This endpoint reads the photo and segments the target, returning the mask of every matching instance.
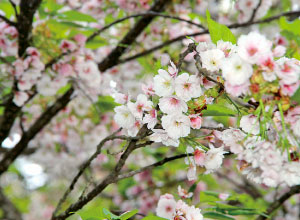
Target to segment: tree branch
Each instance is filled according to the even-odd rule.
[[[8,168],[13,161],[27,148],[29,141],[33,139],[37,133],[41,131],[51,120],[59,111],[66,107],[66,106],[71,98],[72,92],[73,94],[73,90],[72,88],[62,96],[51,106],[47,108],[45,112],[41,115],[29,129],[23,134],[21,139],[15,147],[11,150],[6,153],[5,154],[1,162],[0,163],[0,175],[4,173]]]
[[[16,23],[10,20],[4,16],[2,15],[0,15],[0,19],[1,19],[8,24],[12,26],[16,26]]]
[[[131,18],[139,17],[144,16],[154,15],[154,16],[167,18],[185,22],[187,23],[204,29],[205,27],[202,25],[194,22],[190,20],[185,19],[175,16],[168,15],[152,11],[148,11],[148,12],[131,15],[121,18],[105,26],[98,30],[90,36],[88,37],[87,41],[89,41],[91,40],[98,35],[109,28],[115,25]]]
[[[216,174],[217,176],[226,180],[230,183],[234,185],[240,190],[243,192],[243,191],[248,194],[253,198],[255,199],[260,198],[262,197],[261,193],[255,188],[250,186],[241,184],[237,182],[233,179],[228,176],[223,174],[219,172],[216,172]]]
[[[17,7],[15,3],[11,0],[9,0],[9,1],[13,8],[15,12],[15,16],[18,17],[19,16],[17,11]]]
[[[262,3],[262,0],[259,0],[259,1],[256,7],[255,7],[249,20],[249,22],[252,22],[254,19],[258,10]]]
[[[117,62],[120,64],[125,63],[138,58],[149,54],[164,47],[176,42],[177,42],[187,38],[185,37],[193,37],[202,35],[207,34],[209,33],[207,29],[202,31],[187,35],[182,35],[176,38],[167,41],[150,49],[134,55],[126,58],[121,59]],[[243,27],[247,27],[256,24],[268,23],[272,21],[276,20],[283,16],[287,17],[300,16],[300,11],[293,11],[291,12],[287,12],[276,15],[268,18],[255,21],[248,22],[242,23],[235,23],[231,25],[228,26],[228,28],[233,29]]]
[[[41,2],[41,0],[22,0],[20,4],[20,14],[18,18],[18,23],[16,24],[19,34],[18,33],[19,43],[19,48],[18,53],[20,57],[23,55],[27,48],[30,44],[31,32],[32,27],[33,17],[37,9]],[[8,135],[13,124],[18,114],[21,109],[21,107],[15,105],[13,101],[14,94],[7,101],[4,112],[3,116],[0,122],[0,145]],[[17,89],[17,84],[18,83],[14,82],[12,90],[12,95]]]
[[[128,137],[124,136],[116,136],[117,133],[121,131],[121,129],[119,129],[111,135],[110,135],[102,140],[97,146],[95,153],[85,162],[81,165],[79,170],[77,174],[73,179],[67,190],[65,192],[61,199],[59,201],[54,212],[53,211],[53,216],[55,216],[60,209],[63,203],[67,198],[67,197],[71,192],[74,188],[79,178],[83,173],[87,167],[89,167],[92,161],[100,154],[103,147],[106,142],[117,139],[121,139],[128,140]]]
[[[104,71],[118,64],[118,61],[121,56],[125,51],[129,45],[131,45],[140,34],[151,22],[155,16],[156,15],[147,15],[140,19],[134,26],[119,43],[119,44],[103,61],[98,64],[99,70],[103,72]],[[161,12],[164,8],[167,3],[171,1],[169,0],[156,0],[154,4],[149,11],[152,12]]]
[[[166,158],[160,161],[144,167],[140,169],[133,171],[128,172],[126,173],[120,174],[116,180],[116,182],[121,180],[127,178],[131,177],[139,173],[144,172],[144,171],[153,169],[159,166],[161,166],[169,162],[179,159],[195,155],[192,153],[188,154],[182,154]]]
[[[287,200],[292,196],[296,194],[300,193],[300,185],[296,185],[296,186],[291,187],[290,191],[289,191],[281,196],[278,200],[276,200],[272,203],[270,205],[265,213],[267,216],[271,215]],[[268,218],[265,216],[260,215],[256,220],[263,220]]]
[[[134,150],[145,145],[146,143],[138,145],[138,140],[131,140],[128,144],[128,146],[125,151],[121,156],[118,162],[115,167],[107,177],[91,191],[85,196],[80,198],[79,200],[71,205],[61,214],[57,216],[52,216],[52,220],[63,220],[74,214],[75,212],[79,210],[95,197],[104,190],[107,186],[116,181],[121,170],[129,156]],[[138,133],[137,137],[143,137],[147,136],[148,130],[146,126],[143,126]]]
[[[19,57],[22,57],[28,47],[29,47],[31,39],[31,34],[33,18],[35,13],[42,1],[43,0],[22,0],[20,3],[20,13],[18,17],[18,19],[17,28],[19,33],[18,38],[19,36],[19,49],[18,51]]]

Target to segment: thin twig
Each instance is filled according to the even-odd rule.
[[[224,131],[230,128],[226,127],[213,127],[201,126],[201,129],[211,130]]]
[[[16,26],[18,24],[14,22],[5,17],[6,16],[0,15],[0,19],[1,19],[8,24],[12,26]]]
[[[52,220],[63,220],[74,214],[77,211],[87,204],[89,202],[105,189],[107,186],[116,181],[118,176],[126,161],[132,152],[138,148],[143,146],[147,143],[137,145],[138,141],[136,140],[131,140],[128,144],[128,146],[124,153],[121,156],[119,160],[114,168],[108,176],[99,184],[85,196],[76,202],[72,204],[61,214],[57,216],[56,217],[53,213],[52,218]],[[143,126],[138,133],[137,137],[144,137],[148,135],[148,131],[149,131],[146,126]]]
[[[125,139],[125,137],[123,136],[117,136],[115,135],[121,131],[121,129],[118,129],[117,131],[103,139],[97,146],[95,153],[86,161],[81,165],[79,170],[77,174],[73,179],[67,190],[65,192],[62,197],[59,201],[54,212],[53,211],[53,216],[60,210],[61,206],[67,198],[68,196],[74,188],[79,178],[84,172],[86,168],[90,166],[91,162],[101,153],[102,148],[107,141],[109,141],[117,139]]]
[[[15,15],[18,19],[19,14],[18,16],[17,8],[16,4],[11,0],[9,0],[9,1],[13,8],[15,12]]]
[[[267,216],[271,215],[287,200],[292,196],[300,193],[300,185],[298,185],[291,187],[291,188],[287,193],[283,194],[280,198],[276,200],[272,203],[270,205],[265,213]],[[261,215],[255,220],[264,220],[268,217]]]
[[[97,36],[104,31],[111,27],[115,25],[131,18],[139,17],[144,16],[154,16],[167,18],[177,20],[182,21],[187,23],[198,27],[203,29],[206,28],[202,25],[194,22],[190,20],[185,19],[175,16],[168,15],[152,11],[148,11],[148,12],[131,15],[121,18],[103,27],[95,32],[87,38],[87,41],[89,41],[93,39],[93,38]]]
[[[255,7],[249,20],[249,22],[252,22],[254,19],[258,10],[262,3],[262,0],[259,0],[259,1],[256,7]]]
[[[187,49],[182,53],[181,53],[179,57],[179,61],[177,66],[178,70],[178,74],[181,70],[181,69],[183,62],[185,58],[188,54],[193,52],[196,48],[196,45],[194,44],[189,44]]]
[[[195,64],[197,69],[199,73],[200,74],[204,76],[210,81],[216,83],[220,88],[220,89],[224,90],[224,85],[220,82],[219,82],[210,76],[209,72],[204,68],[202,68],[201,63],[200,56],[199,54],[195,49],[196,53],[194,56],[194,58],[196,62]]]
[[[126,58],[120,59],[118,62],[119,64],[128,62],[130,61],[149,54],[164,47],[176,42],[177,42],[187,38],[185,37],[193,37],[202,35],[210,33],[207,31],[209,30],[202,30],[204,31],[193,33],[194,34],[185,35],[177,36],[179,37],[164,42],[150,49],[134,55]],[[287,12],[276,15],[268,18],[250,22],[239,23],[235,23],[227,26],[229,27],[227,28],[233,29],[238,28],[252,26],[250,25],[257,24],[268,23],[272,21],[276,20],[283,16],[288,17],[296,16],[300,16],[300,11],[290,11],[292,12]]]
[[[116,180],[116,182],[121,180],[127,178],[131,177],[139,173],[143,172],[147,170],[150,170],[156,167],[161,166],[169,162],[179,159],[184,158],[189,156],[193,156],[193,154],[191,153],[189,154],[182,154],[166,158],[160,161],[144,167],[137,170],[128,172],[126,173],[120,174]]]
[[[253,190],[253,188],[247,187],[249,185],[244,185],[237,182],[233,179],[231,178],[227,175],[225,175],[219,172],[216,172],[216,175],[221,178],[224,179],[230,183],[234,185],[240,190],[245,192],[251,196],[251,197],[255,199],[260,198],[262,197],[261,193],[257,190]]]

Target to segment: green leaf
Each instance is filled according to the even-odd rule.
[[[97,22],[97,19],[96,19],[90,15],[79,12],[78,11],[70,10],[71,11],[67,11],[60,14],[59,15],[58,17],[63,20],[72,21],[89,22]]]
[[[291,32],[296,35],[300,35],[300,30],[299,25],[300,27],[300,20],[298,19],[296,19],[292,22],[288,22],[286,18],[285,17],[281,17],[279,21],[280,28],[283,30],[286,30]]]
[[[295,101],[300,104],[300,86],[291,98],[291,100]]]
[[[202,215],[206,218],[208,218],[216,220],[234,220],[234,218],[232,218],[226,215],[220,213],[214,212],[207,212]]]
[[[203,116],[236,116],[237,114],[237,112],[223,105],[217,104],[210,104],[212,105],[207,105],[207,110],[203,110],[202,112]]]
[[[289,11],[291,8],[291,1],[289,0],[282,0],[282,4],[284,11]]]
[[[149,216],[148,216],[142,219],[143,220],[167,220],[164,218],[159,217],[151,215]]]
[[[213,195],[210,195],[202,191],[201,193],[200,191],[200,201],[203,203],[210,202],[208,203],[213,202],[213,203],[220,200],[217,196]]]
[[[253,211],[257,211],[254,209],[250,208],[246,208],[235,206],[230,205],[221,203],[216,203],[216,205],[218,209],[222,209],[227,211],[232,210],[240,210]]]
[[[216,44],[219,40],[228,41],[232,43],[232,44],[236,44],[237,41],[235,36],[234,35],[228,27],[222,24],[218,23],[211,19],[209,11],[208,10],[206,11],[208,27],[212,42]]]
[[[42,8],[47,9],[46,11],[49,13],[55,13],[60,9],[65,6],[58,4],[57,4],[55,0],[44,0],[41,5]]]
[[[126,220],[130,218],[138,213],[138,209],[134,209],[134,210],[124,213],[120,216],[120,220]]]
[[[107,217],[111,219],[116,219],[116,220],[120,219],[120,217],[115,215],[105,208],[102,209],[104,215],[106,216],[104,217]]]
[[[98,102],[96,104],[98,107],[100,111],[104,113],[105,112],[112,111],[117,105],[118,107],[118,105],[111,96],[101,96],[98,98]]]
[[[255,210],[231,210],[227,212],[229,213],[227,214],[232,215],[256,215],[260,213]]]
[[[108,45],[108,44],[106,39],[99,36],[96,37],[92,40],[87,42],[86,44],[86,48],[93,49],[98,49],[100,47],[104,47],[102,46]]]
[[[14,10],[10,3],[7,1],[3,1],[1,0],[0,3],[0,7],[1,11],[3,11],[4,12],[6,17],[10,19],[13,14],[14,16]]]

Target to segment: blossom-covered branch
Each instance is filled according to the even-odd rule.
[[[79,178],[90,165],[93,160],[100,154],[103,147],[106,142],[117,139],[121,139],[129,141],[132,140],[138,140],[142,138],[143,137],[135,137],[119,136],[115,135],[121,131],[121,129],[119,129],[111,135],[110,135],[102,140],[97,146],[97,148],[94,154],[85,162],[81,165],[77,174],[72,180],[70,185],[65,192],[62,197],[59,201],[54,212],[53,211],[53,215],[56,215],[59,210],[60,210],[61,206],[63,203],[67,198],[67,197],[71,192],[74,188]]]
[[[5,154],[3,158],[0,162],[0,175],[2,175],[8,168],[13,161],[27,148],[29,141],[33,139],[51,120],[56,114],[64,108],[65,108],[71,98],[73,91],[71,88],[70,90],[58,99],[57,102],[52,105],[45,110],[45,111],[28,130],[23,134],[21,139],[15,147],[11,150],[6,153]]]
[[[198,27],[204,29],[204,26],[198,23],[196,23],[190,20],[185,19],[180,17],[164,14],[152,11],[147,11],[149,12],[135,14],[124,17],[120,19],[118,19],[111,23],[103,27],[88,37],[87,41],[88,41],[94,38],[104,31],[113,26],[119,23],[129,19],[132,18],[146,16],[153,15],[159,17],[160,17],[177,20],[180,21],[185,22],[187,23]]]
[[[90,201],[105,189],[110,184],[115,182],[118,178],[118,176],[126,161],[132,152],[137,149],[144,146],[149,144],[150,143],[145,143],[139,144],[137,139],[132,139],[128,144],[126,149],[115,166],[114,168],[108,176],[85,196],[81,197],[78,201],[72,204],[62,213],[56,216],[54,215],[52,216],[52,220],[63,220],[74,214],[77,211],[87,204]],[[137,135],[137,137],[146,137],[149,131],[145,126],[140,129],[140,130]]]
[[[19,56],[21,57],[29,46],[30,42],[33,19],[35,13],[41,2],[41,0],[33,0],[25,1],[27,0],[22,0],[20,4],[20,13],[17,23],[13,25],[18,30],[18,34],[17,34],[19,42],[18,51]],[[15,104],[13,100],[14,96],[11,96],[9,100],[7,100],[3,116],[0,122],[0,144],[7,137],[16,118],[21,108]],[[12,93],[14,93],[18,91],[17,83],[16,79],[13,84]]]
[[[111,53],[103,60],[98,64],[99,70],[103,72],[104,71],[118,64],[118,61],[122,54],[124,53],[128,46],[132,44],[135,40],[138,35],[148,26],[155,16],[151,15],[149,15],[141,18],[135,25],[126,35],[119,43],[117,47],[113,49]],[[161,12],[170,1],[171,0],[156,0],[154,4],[149,11],[154,12]]]
[[[210,33],[209,32],[208,30],[205,30],[191,34],[182,35],[175,38],[167,41],[152,48],[144,51],[135,55],[121,59],[117,62],[121,64],[128,62],[144,56],[169,45],[175,43],[184,39],[186,39],[186,37],[194,37],[206,34]],[[229,28],[233,29],[243,27],[248,27],[255,24],[259,24],[268,23],[272,21],[276,20],[283,16],[288,17],[300,16],[300,11],[293,11],[289,12],[285,12],[268,18],[255,21],[240,23],[235,23],[227,26]]]

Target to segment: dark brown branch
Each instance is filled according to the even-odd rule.
[[[142,32],[151,22],[155,16],[156,15],[148,15],[143,17],[142,17],[126,35],[119,43],[119,44],[103,61],[98,64],[99,70],[103,72],[108,69],[118,64],[118,61],[121,56],[126,50],[128,46],[132,44],[135,40]],[[164,8],[166,4],[170,2],[170,0],[156,0],[154,4],[149,11],[152,12],[161,12]]]
[[[123,59],[121,59],[117,62],[120,64],[128,62],[134,60],[138,58],[149,54],[164,47],[176,42],[180,41],[184,39],[186,39],[187,35],[188,37],[192,37],[200,35],[207,34],[209,33],[208,30],[204,30],[204,31],[193,33],[195,34],[186,35],[182,35],[178,37],[167,41],[150,49],[137,54]]]
[[[199,74],[205,76],[206,79],[217,84],[223,91],[224,89],[224,85],[220,82],[219,82],[215,79],[210,76],[208,71],[204,68],[202,68],[201,63],[201,61],[200,56],[198,52],[196,52],[196,55],[195,53],[194,58],[196,62],[195,64]]]
[[[118,63],[125,63],[138,58],[149,54],[164,47],[176,42],[177,42],[187,38],[185,37],[193,37],[202,35],[207,34],[209,33],[207,29],[202,31],[187,35],[182,35],[176,38],[167,41],[150,49],[137,54],[123,59],[119,59]],[[300,16],[300,11],[293,11],[291,12],[287,12],[273,16],[268,18],[250,22],[240,23],[235,23],[231,25],[227,27],[233,29],[237,28],[246,27],[256,24],[268,23],[272,21],[276,20],[283,16],[288,17]]]
[[[249,20],[249,22],[252,22],[254,19],[258,10],[262,3],[262,0],[259,0],[259,1],[256,7],[255,7]]]
[[[189,154],[182,154],[171,157],[166,158],[160,161],[144,167],[140,169],[133,171],[132,171],[125,173],[119,175],[116,181],[116,182],[121,180],[127,178],[131,177],[137,174],[145,171],[148,170],[154,169],[156,167],[161,166],[169,162],[179,159],[184,158],[189,156],[193,156],[193,154],[191,153]]]
[[[200,130],[201,129],[211,130],[224,131],[230,128],[226,127],[213,127],[201,126]]]
[[[121,156],[118,162],[115,167],[107,177],[91,191],[85,196],[80,199],[76,202],[71,205],[61,214],[57,216],[52,216],[52,220],[63,220],[74,214],[74,212],[78,211],[79,210],[94,198],[100,193],[110,184],[115,182],[116,181],[121,170],[129,156],[134,150],[140,147],[144,146],[144,144],[138,145],[138,141],[136,140],[131,140],[128,144],[128,146],[125,151]],[[140,130],[137,136],[140,137],[144,137],[147,135],[148,129],[144,125]]]
[[[36,152],[37,149],[38,151],[38,148],[27,148],[29,149],[25,149],[22,154],[23,155],[30,155]],[[6,153],[10,151],[10,149],[6,148],[0,147],[0,154]]]
[[[67,197],[71,192],[74,188],[79,178],[90,165],[93,160],[100,154],[103,147],[106,142],[117,139],[124,139],[123,136],[116,136],[117,133],[120,132],[120,128],[119,130],[110,135],[102,140],[97,146],[95,153],[85,162],[81,165],[79,170],[77,174],[73,179],[67,190],[65,192],[61,199],[59,201],[54,212],[53,211],[53,216],[55,216],[60,209],[63,203],[67,198]]]
[[[19,16],[17,11],[17,7],[15,3],[11,0],[9,0],[10,3],[14,10],[16,18],[17,17]]]
[[[179,57],[179,61],[177,65],[178,70],[178,74],[181,70],[181,67],[185,58],[188,54],[194,52],[192,51],[196,50],[196,45],[194,44],[189,44],[187,49],[182,53],[181,53]]]
[[[22,0],[20,4],[20,14],[18,18],[18,23],[16,24],[19,34],[18,36],[19,40],[19,49],[18,53],[20,57],[23,55],[27,48],[30,44],[31,32],[32,27],[33,17],[37,9],[41,2],[41,0]],[[15,105],[13,101],[13,95],[7,100],[3,116],[0,122],[0,146],[3,141],[8,135],[13,124],[21,108]],[[14,94],[17,89],[17,84],[15,80],[12,90],[12,94]]]
[[[98,30],[90,36],[88,37],[87,41],[89,41],[93,39],[93,38],[97,36],[104,31],[111,27],[115,25],[131,18],[139,17],[143,16],[154,15],[158,17],[162,17],[177,20],[182,21],[187,23],[204,29],[204,26],[200,24],[194,22],[190,20],[185,19],[178,17],[164,14],[152,11],[147,11],[149,12],[134,14],[135,15],[130,15],[114,21],[114,22],[111,23]]]
[[[3,210],[3,215],[1,219],[10,220],[22,220],[22,216],[21,214],[14,205],[6,196],[2,191],[2,189],[0,189],[0,205],[2,212]]]
[[[73,88],[72,88],[62,96],[51,106],[46,109],[46,110],[35,122],[22,136],[21,140],[18,143],[13,149],[6,153],[5,154],[1,162],[0,163],[0,175],[5,172],[13,161],[27,148],[29,141],[33,139],[37,133],[41,131],[51,120],[59,111],[66,107],[66,106],[70,100],[73,93]]]
[[[16,26],[16,23],[10,20],[4,16],[2,15],[0,15],[0,19],[1,19],[8,24],[12,26]]]
[[[255,199],[260,198],[262,197],[261,193],[255,188],[249,187],[251,186],[241,184],[237,182],[233,179],[231,178],[227,175],[225,175],[219,172],[216,172],[216,175],[221,178],[224,179],[238,188],[239,190],[248,194],[253,198]]]
[[[20,4],[20,13],[18,17],[17,30],[18,28],[19,36],[18,34],[19,42],[19,48],[18,53],[20,57],[22,57],[28,47],[29,47],[31,39],[31,34],[33,19],[34,15],[42,0],[22,0]]]
[[[8,135],[13,124],[21,108],[14,103],[13,100],[13,95],[9,97],[5,104],[5,108],[3,116],[0,120],[0,143],[2,143]]]
[[[277,200],[276,200],[272,203],[270,205],[265,213],[267,216],[271,215],[287,200],[292,196],[300,193],[300,185],[298,185],[291,187],[291,188],[288,192],[284,194]],[[260,215],[256,220],[263,220],[268,218],[265,216]]]

